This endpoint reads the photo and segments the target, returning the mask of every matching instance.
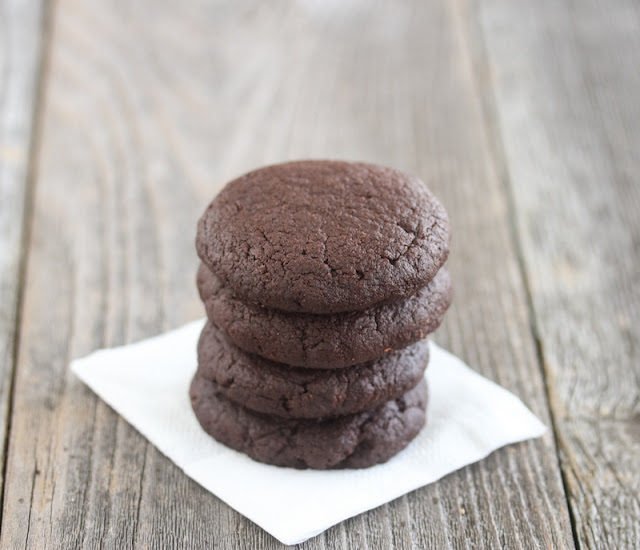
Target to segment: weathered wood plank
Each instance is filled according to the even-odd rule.
[[[1,548],[71,547],[280,548],[281,544],[191,481],[67,372],[67,362],[96,348],[141,338],[203,315],[194,287],[196,261],[193,244],[195,222],[208,200],[226,179],[260,164],[298,157],[337,157],[377,161],[419,173],[443,199],[451,214],[455,236],[451,267],[457,290],[456,302],[437,338],[487,375],[519,394],[548,424],[549,420],[542,379],[529,326],[526,296],[508,223],[507,205],[490,150],[470,57],[466,16],[447,3],[389,2],[372,11],[357,3],[240,4],[185,3],[177,11],[170,2],[115,3],[62,0],[57,5],[52,56],[16,386]],[[549,436],[500,451],[483,462],[371,512],[351,519],[300,547],[305,548],[573,548],[553,438]]]
[[[636,548],[640,547],[640,274],[640,12],[634,0],[541,1],[515,5],[508,1],[476,2],[486,41],[490,68],[495,83],[497,123],[504,138],[504,154],[515,206],[514,217],[521,242],[557,433],[561,460],[578,542],[581,548]]]
[[[14,0],[0,0],[0,345],[0,443],[0,492],[2,491],[5,459],[5,440],[10,411],[10,394],[15,362],[15,345],[25,241],[30,153],[33,141],[34,121],[38,92],[43,24],[43,7],[40,1],[27,3]]]

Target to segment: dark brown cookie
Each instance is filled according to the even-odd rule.
[[[417,435],[424,424],[427,398],[426,382],[422,380],[418,386],[403,396],[369,411],[328,420],[284,419],[253,412],[230,401],[221,394],[216,383],[196,375],[192,382],[190,392],[192,407],[203,429],[221,443],[246,454],[255,460],[279,466],[287,466],[302,469],[364,468],[387,461],[401,450]]]
[[[252,410],[285,418],[310,418],[342,416],[374,408],[389,400],[397,398],[416,386],[423,376],[429,357],[428,340],[423,340],[405,349],[385,355],[377,360],[342,369],[326,370],[291,367],[243,352],[228,341],[213,324],[207,323],[198,342],[198,374],[217,383],[219,392],[229,399]]]
[[[450,275],[443,267],[429,284],[412,297],[402,301],[383,305],[361,311],[324,315],[285,312],[245,303],[236,299],[202,263],[197,278],[198,288],[209,318],[240,348],[250,353],[257,354],[277,362],[308,368],[341,368],[370,361],[391,350],[401,349],[421,339],[438,327],[452,299],[452,291]]]
[[[431,281],[448,256],[449,222],[444,209],[420,179],[389,168],[369,164],[332,161],[299,161],[262,168],[229,182],[207,209],[199,222],[196,243],[200,258],[238,298],[276,309],[323,314],[365,309],[411,296]]]

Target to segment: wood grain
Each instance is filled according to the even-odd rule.
[[[364,3],[198,3],[142,2],[58,1],[29,262],[11,432],[1,548],[134,548],[281,548],[276,540],[192,482],[68,372],[68,361],[99,348],[142,338],[203,315],[195,290],[194,224],[208,201],[227,179],[261,164],[300,157],[329,157],[375,161],[420,174],[443,200],[451,215],[454,237],[451,265],[457,299],[437,339],[486,375],[518,394],[549,425],[544,385],[529,324],[527,299],[508,216],[508,201],[498,175],[485,124],[473,60],[475,43],[469,39],[468,11],[454,3],[401,2],[380,4],[373,11]],[[571,530],[552,435],[500,450],[482,462],[370,512],[351,519],[300,546],[304,548],[572,548]]]
[[[15,360],[16,328],[20,301],[21,279],[23,267],[28,195],[30,154],[34,131],[34,116],[38,94],[39,75],[43,24],[43,7],[41,2],[26,3],[15,0],[0,0],[0,308],[0,440],[2,444],[0,451],[0,493],[2,489],[5,459],[5,440],[10,411],[10,396]]]
[[[578,543],[581,548],[636,548],[640,547],[640,258],[640,63],[640,12],[634,0],[563,2],[548,0],[517,6],[509,1],[495,0],[475,4],[487,43],[489,65],[495,85],[497,125],[501,133],[509,183],[513,190],[514,220],[520,238],[559,446],[560,456]]]

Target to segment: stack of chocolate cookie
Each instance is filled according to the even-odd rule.
[[[230,182],[209,206],[199,222],[196,243],[201,262],[196,281],[209,318],[198,343],[199,366],[191,387],[192,406],[203,428],[219,441],[259,461],[282,466],[325,469],[366,467],[388,460],[408,444],[424,426],[427,395],[424,373],[430,352],[425,336],[437,328],[452,299],[449,273],[442,267],[448,255],[449,225],[445,210],[420,180],[392,169],[368,164],[328,161],[300,161],[262,168]]]

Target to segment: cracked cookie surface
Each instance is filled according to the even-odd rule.
[[[301,367],[330,369],[347,367],[375,359],[389,351],[401,349],[419,340],[437,329],[452,299],[451,280],[446,268],[441,268],[431,282],[416,294],[408,299],[360,311],[323,315],[286,312],[266,308],[236,299],[233,295],[205,265],[201,263],[197,278],[197,285],[209,318],[235,344],[246,352],[256,354],[278,362]]]
[[[190,395],[193,409],[203,429],[221,443],[246,454],[255,460],[279,466],[322,469],[351,468],[364,468],[387,461],[405,447],[419,432],[424,425],[427,396],[426,382],[422,380],[418,386],[401,397],[369,411],[328,420],[284,419],[253,412],[230,401],[219,392],[217,384],[196,374],[191,384]]]
[[[213,324],[207,323],[198,341],[198,375],[217,383],[217,391],[232,401],[255,411],[285,418],[305,418],[336,417],[372,409],[390,400],[398,398],[417,385],[423,377],[429,358],[429,347],[427,339],[401,350],[387,354],[376,360],[342,369],[326,370],[291,367],[243,352],[229,342]]]
[[[199,221],[196,244],[199,256],[214,274],[240,299],[280,310],[323,314],[365,309],[411,296],[431,281],[448,256],[449,224],[446,211],[421,180],[393,169],[370,164],[335,161],[299,161],[266,167],[249,173],[227,184],[209,206]]]

